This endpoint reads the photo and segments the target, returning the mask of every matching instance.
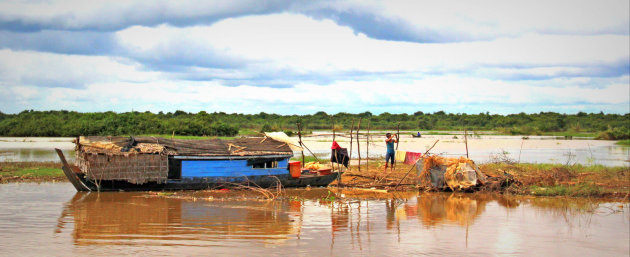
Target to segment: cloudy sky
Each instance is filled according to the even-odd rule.
[[[110,1],[0,0],[0,112],[16,113],[26,109],[44,110],[109,111],[215,111],[246,113],[308,114],[323,111],[331,113],[344,112],[403,113],[443,111],[473,113],[486,112],[503,114],[548,111],[567,113],[585,112],[630,113],[630,1],[520,1],[270,1],[248,0],[186,1]]]

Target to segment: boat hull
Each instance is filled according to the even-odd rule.
[[[78,191],[151,191],[158,190],[197,190],[221,188],[244,186],[248,186],[264,188],[276,187],[279,185],[283,187],[305,187],[310,186],[315,187],[326,186],[342,175],[342,173],[335,173],[327,175],[316,175],[306,174],[298,178],[291,177],[288,172],[286,174],[272,175],[210,177],[185,177],[181,179],[170,179],[163,183],[150,182],[142,184],[134,184],[126,181],[112,180],[93,181],[88,179],[77,167],[71,167],[66,160],[62,152],[57,149],[57,152],[62,162],[62,168],[65,174],[68,179]]]
[[[265,188],[277,187],[279,184],[282,187],[305,187],[309,186],[316,187],[321,187],[326,186],[338,178],[341,174],[337,173],[327,175],[307,176],[297,178],[293,178],[288,175],[260,176],[236,177],[214,177],[174,180],[170,180],[162,184],[152,182],[143,184],[134,184],[124,181],[101,181],[97,184],[80,177],[78,178],[85,187],[76,189],[79,191],[150,191],[173,190],[197,190],[214,189],[247,186]]]

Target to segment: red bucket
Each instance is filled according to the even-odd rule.
[[[321,175],[330,175],[331,173],[331,169],[320,169],[319,171],[318,169],[318,174]]]
[[[289,164],[289,171],[292,178],[299,178],[301,175],[301,162],[299,161],[290,161]]]

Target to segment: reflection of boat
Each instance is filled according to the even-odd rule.
[[[275,240],[285,238],[297,231],[297,224],[290,215],[301,209],[291,209],[290,202],[231,201],[222,201],[216,205],[210,202],[158,197],[149,197],[140,193],[121,193],[117,192],[95,193],[78,192],[66,206],[60,221],[72,218],[74,225],[73,236],[75,244],[82,245],[105,244],[142,244],[147,242],[141,239],[156,240],[166,240],[176,244],[188,240],[201,243],[219,242],[226,236],[235,239],[266,238]],[[59,224],[59,229],[63,229],[63,224]]]
[[[62,152],[56,149],[62,161],[65,174],[78,191],[137,190],[160,190],[203,189],[230,186],[236,184],[241,184],[263,187],[272,187],[279,185],[286,187],[325,186],[341,175],[337,173],[326,175],[305,174],[296,179],[289,175],[288,162],[293,153],[288,143],[268,138],[241,138],[230,140],[213,139],[207,140],[184,140],[149,137],[81,137],[76,139],[76,165],[68,164]]]

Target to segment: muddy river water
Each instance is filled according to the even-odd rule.
[[[144,255],[213,255],[250,256],[288,255],[297,256],[410,256],[423,255],[456,256],[468,255],[587,256],[629,256],[630,212],[628,203],[600,202],[584,199],[528,197],[509,197],[469,194],[422,194],[414,193],[402,194],[393,199],[341,198],[331,201],[321,198],[294,198],[270,201],[256,200],[177,198],[159,196],[150,192],[76,193],[69,183],[47,183],[41,184],[18,183],[0,185],[0,256],[42,255],[49,256],[87,255],[92,256]]]

